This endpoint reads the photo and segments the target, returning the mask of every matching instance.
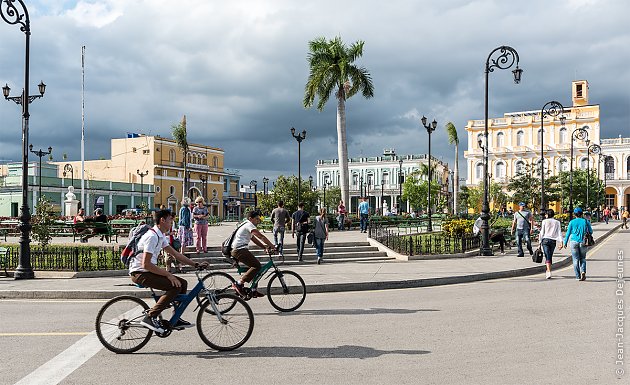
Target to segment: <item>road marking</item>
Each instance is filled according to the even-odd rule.
[[[0,337],[23,336],[84,336],[90,334],[90,332],[24,332],[20,333],[19,331],[14,333],[0,333]]]
[[[20,380],[15,385],[56,385],[100,351],[103,347],[97,337],[95,332],[92,332],[87,335],[49,361],[44,364],[31,373]]]

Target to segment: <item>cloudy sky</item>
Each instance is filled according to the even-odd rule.
[[[346,43],[365,40],[364,55],[356,63],[369,69],[375,85],[374,98],[367,100],[358,95],[347,101],[347,125],[350,156],[377,156],[386,148],[395,148],[399,154],[427,152],[427,134],[418,121],[423,114],[440,125],[433,137],[432,154],[452,164],[455,151],[448,145],[443,125],[452,120],[466,148],[465,124],[470,119],[483,119],[484,64],[489,52],[503,44],[517,49],[524,71],[522,84],[514,85],[510,71],[495,71],[490,78],[490,118],[507,112],[539,109],[547,102],[554,99],[571,106],[570,81],[587,78],[590,85],[590,103],[601,105],[602,137],[630,136],[630,29],[627,22],[630,6],[627,0],[502,1],[474,0],[317,1],[99,0],[26,0],[31,20],[31,95],[41,79],[48,85],[45,97],[31,104],[30,142],[37,148],[53,147],[56,161],[66,152],[70,159],[80,159],[81,105],[81,46],[86,45],[86,159],[110,158],[110,139],[124,137],[128,131],[170,137],[171,126],[187,115],[189,141],[224,148],[227,167],[241,170],[242,181],[297,174],[297,144],[290,134],[290,127],[309,132],[302,146],[302,175],[314,174],[316,160],[336,158],[336,104],[332,98],[322,112],[301,107],[307,74],[307,42],[314,38],[340,36]],[[15,95],[23,86],[24,35],[18,28],[0,21],[0,84],[9,83]],[[0,102],[0,159],[21,159],[20,109],[16,104]]]

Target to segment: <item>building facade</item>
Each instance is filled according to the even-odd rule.
[[[428,158],[427,154],[403,155],[396,155],[394,150],[385,150],[383,156],[350,158],[348,163],[349,169],[349,182],[350,202],[345,204],[351,213],[356,213],[361,193],[368,197],[371,208],[382,210],[384,201],[389,208],[395,208],[400,201],[401,179],[404,183],[405,177],[421,169],[423,164],[428,164]],[[329,160],[318,160],[316,166],[316,187],[321,190],[325,183],[330,183],[330,187],[340,187],[340,175],[338,158]],[[452,183],[449,178],[448,164],[432,156],[431,160],[432,166],[436,165],[431,177],[442,186],[440,193],[446,195],[450,195],[449,187]],[[406,212],[410,212],[411,208],[407,205],[401,209]],[[397,177],[402,174],[402,178]]]
[[[630,138],[600,139],[600,106],[596,104],[589,104],[588,83],[585,79],[571,82],[572,106],[564,106],[564,113],[557,116],[544,116],[544,133],[541,133],[540,110],[507,113],[501,118],[488,119],[488,170],[491,181],[501,184],[505,184],[527,165],[540,169],[541,134],[543,135],[544,155],[544,168],[556,176],[561,171],[570,171],[571,145],[573,141],[573,168],[586,169],[588,165],[606,179],[606,200],[610,206],[628,206],[630,202],[630,174]],[[483,182],[483,150],[479,142],[484,143],[484,120],[470,120],[466,126],[468,147],[464,154],[468,168],[466,185],[477,185]],[[588,133],[589,144],[582,140],[572,140],[574,131],[579,128],[584,128]],[[604,158],[592,153],[587,159],[587,146],[594,143],[600,144]],[[557,211],[561,210],[560,202],[550,202],[550,207]],[[560,116],[566,117],[563,125]]]

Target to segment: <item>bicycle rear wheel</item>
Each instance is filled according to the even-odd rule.
[[[234,294],[232,287],[232,283],[236,282],[234,278],[227,273],[219,271],[214,271],[204,276],[202,280],[206,289],[210,291],[214,291],[217,295],[220,294],[227,293]],[[235,306],[235,302],[231,302],[226,299],[216,306],[222,314],[230,311]],[[203,290],[198,295],[199,300],[202,301],[207,298]],[[213,314],[213,309],[210,305],[206,310],[211,314]]]
[[[147,344],[152,335],[152,331],[140,325],[140,321],[145,317],[145,311],[150,308],[144,301],[136,297],[130,296],[119,296],[107,302],[100,310],[97,315],[95,325],[96,333],[101,343],[109,350],[118,354],[135,352]]]
[[[282,270],[278,270],[278,272],[272,276],[267,285],[267,296],[269,301],[274,308],[283,312],[289,312],[298,309],[304,302],[306,295],[306,287],[302,278],[296,273],[292,271]]]
[[[231,294],[220,294],[215,297],[217,306],[219,309],[227,303],[231,304],[231,311],[217,315],[212,309],[212,305],[211,301],[206,300],[202,305],[197,317],[197,329],[200,337],[207,345],[216,350],[225,351],[236,349],[245,343],[250,337],[253,331],[254,325],[254,316],[252,311],[248,304],[238,296]]]

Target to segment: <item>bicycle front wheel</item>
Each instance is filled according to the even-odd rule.
[[[252,311],[248,304],[238,296],[231,294],[220,294],[216,296],[216,306],[221,314],[217,314],[212,308],[213,303],[208,300],[203,303],[197,317],[197,330],[201,339],[209,346],[215,350],[224,351],[233,350],[243,345],[250,337],[253,331],[254,325],[254,316]],[[231,307],[230,311],[224,313],[221,309],[225,308],[227,303]]]
[[[267,296],[269,301],[274,308],[280,311],[285,312],[293,311],[299,308],[305,300],[306,294],[306,287],[302,278],[296,272],[284,270],[284,271],[279,270],[269,281],[267,287]]]
[[[95,325],[96,333],[101,343],[109,350],[118,354],[135,352],[147,344],[152,335],[152,331],[140,325],[140,321],[145,317],[145,311],[150,308],[144,301],[136,297],[130,296],[119,296],[107,302],[100,310],[97,315]]]
[[[207,290],[216,294],[220,294],[227,293],[234,294],[232,287],[232,283],[236,282],[234,278],[227,273],[219,271],[214,271],[204,276],[202,280],[206,289]],[[228,312],[235,306],[235,302],[230,302],[224,299],[219,307],[217,304],[217,309],[223,314]],[[202,301],[206,298],[206,293],[202,290],[198,296],[199,300]],[[210,306],[205,309],[210,313],[213,314],[213,308]]]

